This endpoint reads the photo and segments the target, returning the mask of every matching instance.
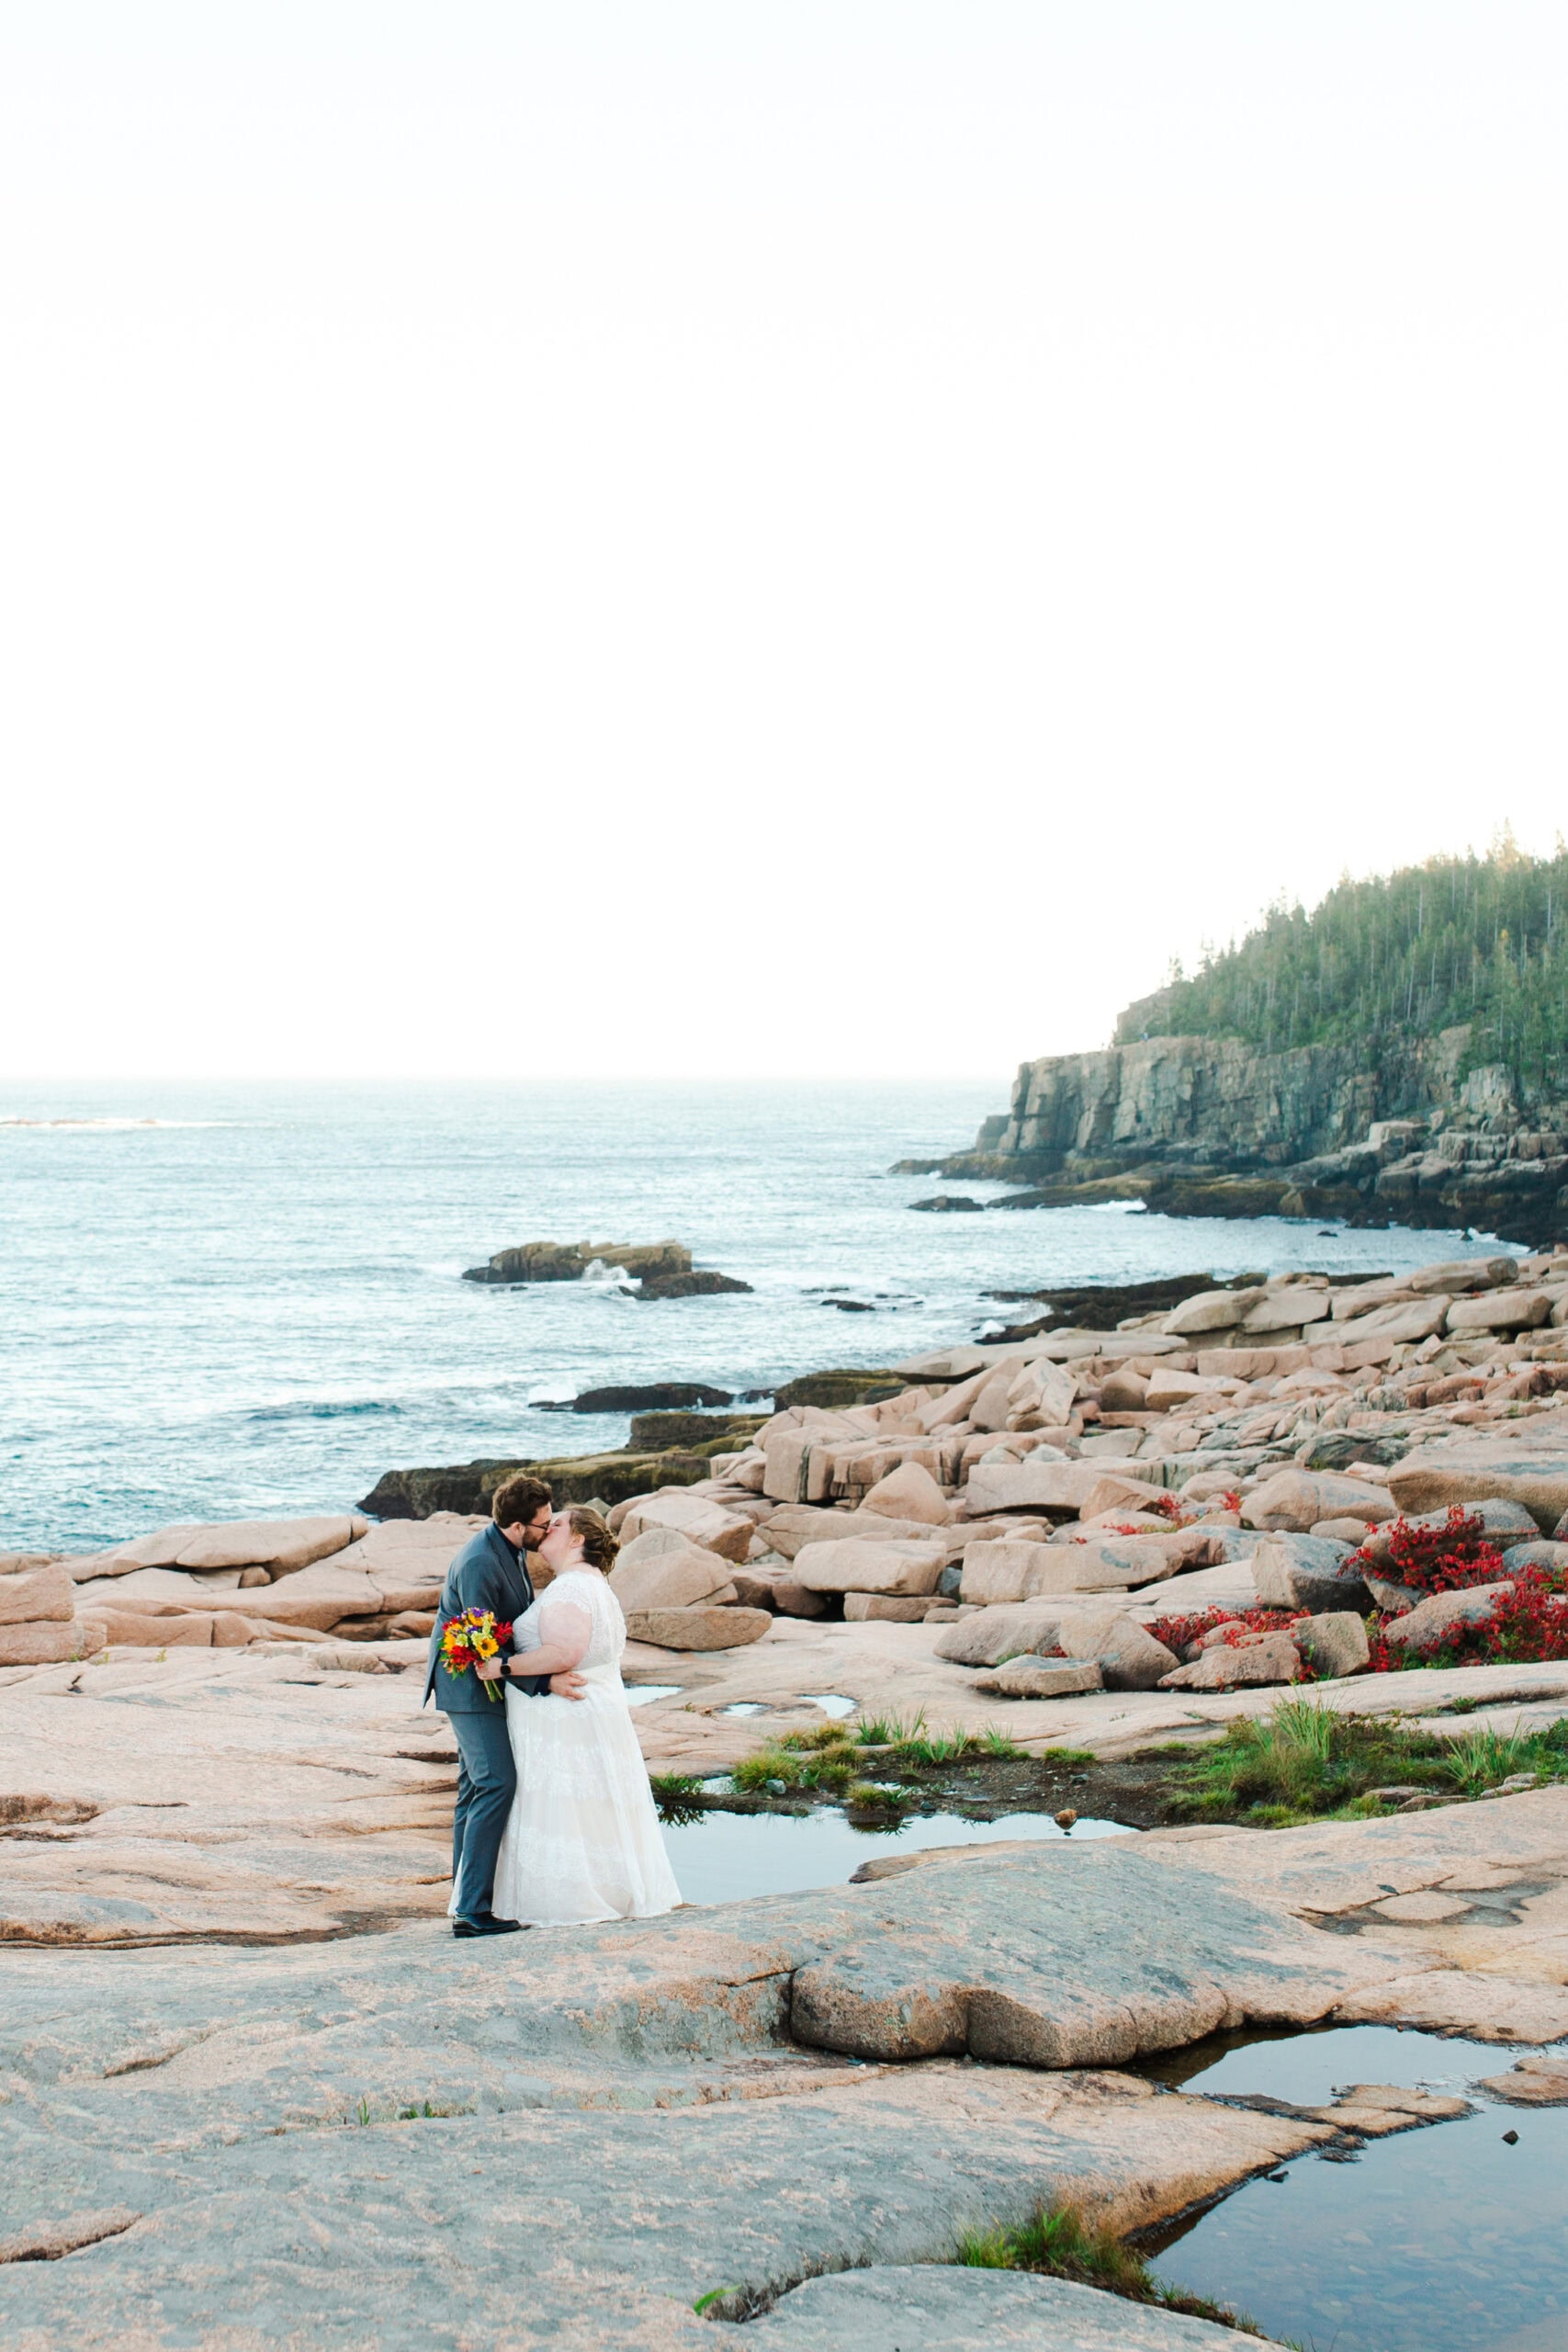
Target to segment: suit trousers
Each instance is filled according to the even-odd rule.
[[[460,1917],[481,1918],[491,1914],[494,1876],[500,1846],[516,1787],[516,1771],[506,1722],[506,1701],[503,1697],[476,1712],[453,1712],[448,1715],[459,1754],[458,1787],[453,1830],[453,1913]]]

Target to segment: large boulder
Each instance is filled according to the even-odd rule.
[[[53,1620],[0,1623],[0,1667],[38,1665],[62,1662],[103,1647],[101,1631],[90,1619]]]
[[[862,1507],[855,1510],[838,1510],[800,1504],[786,1504],[770,1513],[761,1523],[759,1532],[769,1547],[791,1561],[807,1544],[826,1541],[866,1540],[883,1542],[893,1539],[933,1541],[933,1525],[922,1521],[897,1519]]]
[[[660,1609],[634,1612],[626,1617],[628,1636],[661,1648],[691,1652],[720,1650],[748,1645],[762,1638],[774,1621],[769,1611],[735,1607],[697,1606],[689,1608]]]
[[[970,1407],[967,1417],[973,1429],[984,1432],[1001,1432],[1007,1428],[1010,1393],[1014,1382],[1026,1368],[1022,1357],[1013,1356],[1005,1359],[992,1368],[990,1376],[979,1389]]]
[[[1098,1482],[1115,1470],[1134,1477],[1146,1476],[1148,1465],[1130,1457],[1055,1461],[1031,1455],[1021,1463],[978,1463],[971,1472],[964,1496],[965,1511],[972,1519],[994,1512],[1030,1510],[1077,1515]]]
[[[1081,1607],[1035,1601],[987,1608],[963,1618],[939,1634],[932,1654],[941,1660],[964,1666],[997,1666],[1014,1655],[1071,1649],[1075,1655],[1092,1655],[1115,1623],[1119,1612],[1089,1603]]]
[[[134,1569],[120,1577],[94,1578],[76,1586],[77,1609],[89,1611],[109,1606],[147,1618],[179,1615],[210,1609],[218,1589],[238,1589],[238,1573],[224,1587],[209,1588],[191,1575],[171,1569],[151,1567]]]
[[[1241,1328],[1247,1334],[1260,1334],[1282,1330],[1299,1330],[1303,1326],[1329,1317],[1332,1301],[1326,1283],[1321,1285],[1293,1283],[1268,1286],[1260,1293],[1255,1293],[1241,1319]]]
[[[1063,1544],[1052,1543],[1040,1547],[1045,1557],[1032,1575],[1031,1589],[1037,1593],[1129,1589],[1169,1577],[1188,1566],[1209,1564],[1208,1544],[1188,1552],[1164,1536],[1137,1534],[1129,1536],[1096,1536]]]
[[[1259,1486],[1242,1503],[1241,1517],[1246,1524],[1261,1530],[1307,1533],[1318,1521],[1337,1517],[1356,1517],[1370,1526],[1395,1516],[1397,1507],[1390,1492],[1360,1479],[1291,1467],[1280,1470]]]
[[[1096,1636],[1078,1634],[1074,1645],[1080,1655],[1092,1655],[1100,1670],[1105,1688],[1112,1690],[1151,1690],[1179,1665],[1178,1657],[1144,1626],[1128,1616],[1119,1615]]]
[[[1198,1336],[1238,1326],[1247,1310],[1249,1295],[1246,1290],[1201,1292],[1180,1303],[1164,1320],[1162,1327],[1165,1333],[1181,1336]]]
[[[62,1564],[53,1564],[0,1577],[0,1626],[43,1622],[68,1622],[75,1613],[77,1589],[70,1569]]]
[[[1368,1670],[1371,1655],[1365,1622],[1353,1609],[1319,1613],[1289,1629],[1292,1641],[1303,1658],[1321,1679],[1341,1679]]]
[[[387,1611],[434,1609],[448,1566],[474,1533],[491,1523],[486,1517],[444,1512],[420,1521],[393,1520],[375,1526],[344,1551],[330,1556],[332,1572],[365,1572],[372,1577]],[[536,1554],[529,1556],[530,1571],[536,1591],[550,1579]]]
[[[1168,1505],[1177,1500],[1171,1490],[1148,1479],[1120,1473],[1102,1474],[1089,1487],[1080,1508],[1080,1516],[1088,1520],[1112,1510],[1146,1510],[1156,1505]]]
[[[1406,1613],[1384,1626],[1383,1637],[1392,1649],[1418,1652],[1491,1617],[1497,1601],[1514,1589],[1510,1582],[1502,1582],[1429,1595]]]
[[[716,1553],[692,1544],[672,1529],[655,1527],[639,1535],[623,1548],[607,1580],[625,1613],[659,1608],[682,1608],[706,1601],[724,1606],[739,1598],[728,1564]]]
[[[288,1520],[251,1521],[174,1526],[115,1549],[108,1560],[130,1570],[139,1567],[178,1567],[194,1570],[264,1567],[273,1578],[289,1575],[340,1551],[369,1532],[369,1521],[355,1513]],[[98,1572],[115,1572],[107,1562]]]
[[[677,1489],[638,1499],[622,1520],[620,1534],[628,1543],[653,1527],[675,1532],[691,1544],[737,1564],[744,1562],[751,1541],[752,1520],[728,1512],[705,1498]]]
[[[1179,1690],[1216,1690],[1292,1682],[1301,1679],[1301,1654],[1286,1633],[1256,1634],[1235,1646],[1221,1642],[1204,1649],[1198,1659],[1163,1677],[1159,1687]]]
[[[1201,1413],[1222,1406],[1228,1392],[1216,1376],[1187,1373],[1156,1364],[1145,1386],[1145,1408],[1153,1413],[1175,1414],[1191,1407]]]
[[[946,1558],[945,1548],[897,1539],[881,1543],[861,1540],[819,1542],[805,1545],[795,1557],[795,1577],[808,1589],[820,1592],[878,1591],[908,1597],[935,1593]]]
[[[1554,1299],[1550,1292],[1536,1288],[1516,1288],[1493,1291],[1476,1297],[1455,1298],[1448,1309],[1446,1324],[1447,1332],[1455,1335],[1486,1331],[1512,1332],[1542,1325],[1550,1319]]]
[[[1388,1487],[1401,1511],[1427,1512],[1495,1496],[1520,1503],[1529,1510],[1541,1532],[1550,1535],[1558,1519],[1568,1510],[1568,1427],[1554,1414],[1552,1429],[1525,1427],[1508,1437],[1440,1442],[1414,1449],[1388,1472]]]
[[[929,1598],[902,1596],[891,1594],[851,1591],[844,1595],[844,1618],[846,1623],[885,1622],[922,1623],[932,1604]]]
[[[1369,1610],[1372,1601],[1359,1568],[1346,1570],[1345,1564],[1352,1555],[1352,1547],[1343,1541],[1319,1536],[1279,1532],[1261,1535],[1251,1554],[1250,1562],[1258,1600],[1263,1606],[1306,1610],[1314,1614]]]
[[[1014,1657],[996,1671],[978,1678],[975,1686],[980,1692],[1015,1700],[1033,1700],[1072,1695],[1103,1688],[1100,1668],[1092,1661],[1033,1655]]]
[[[325,1566],[290,1577],[274,1588],[246,1592],[242,1613],[255,1620],[328,1632],[350,1619],[380,1616],[385,1612],[381,1594],[367,1575],[337,1574]]]
[[[745,1569],[735,1569],[731,1579],[739,1605],[750,1608],[766,1608],[780,1615],[805,1619],[825,1616],[829,1604],[822,1595],[807,1589],[794,1576],[791,1565],[773,1558],[750,1561]]]
[[[1523,1505],[1503,1498],[1478,1498],[1461,1506],[1466,1517],[1479,1521],[1485,1538],[1498,1547],[1533,1540],[1539,1532],[1535,1518]],[[1395,1521],[1367,1531],[1361,1544],[1371,1565],[1380,1566],[1391,1560]],[[1444,1528],[1449,1522],[1449,1510],[1443,1509],[1408,1516],[1403,1522],[1411,1530],[1421,1532]]]
[[[121,1647],[208,1647],[215,1645],[220,1619],[227,1625],[242,1622],[231,1612],[202,1611],[155,1616],[117,1607],[95,1606],[89,1615],[94,1625],[101,1629],[102,1645]],[[246,1630],[243,1643],[226,1637],[224,1646],[240,1646],[255,1638],[272,1638],[281,1630],[257,1621],[244,1620]],[[313,1638],[311,1631],[301,1629],[298,1638]]]
[[[1511,1257],[1500,1256],[1487,1260],[1472,1259],[1435,1262],[1403,1278],[1404,1287],[1423,1296],[1444,1292],[1450,1294],[1496,1287],[1515,1282],[1517,1261]]]
[[[1002,1540],[970,1545],[963,1558],[958,1584],[958,1599],[979,1607],[1020,1601],[1042,1588],[1036,1578],[1043,1574],[1048,1578],[1052,1571],[1051,1555],[1055,1548],[1042,1542]]]
[[[1540,1538],[1512,1545],[1502,1554],[1504,1567],[1512,1577],[1528,1568],[1540,1568],[1555,1576],[1568,1577],[1568,1542]]]
[[[1007,1392],[1006,1428],[1013,1432],[1061,1428],[1071,1422],[1077,1393],[1077,1382],[1073,1373],[1043,1358],[1027,1364],[1011,1382]]]
[[[905,1461],[873,1486],[863,1498],[862,1510],[885,1520],[894,1520],[945,1528],[949,1522],[948,1502],[939,1483],[929,1469],[918,1462]]]
[[[1371,1340],[1386,1343],[1390,1347],[1418,1342],[1443,1330],[1451,1300],[1441,1293],[1433,1297],[1390,1304],[1335,1327],[1333,1337],[1348,1346]]]

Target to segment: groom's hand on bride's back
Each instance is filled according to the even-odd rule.
[[[549,1694],[579,1701],[585,1695],[581,1674],[574,1669],[555,1674],[549,1678]]]

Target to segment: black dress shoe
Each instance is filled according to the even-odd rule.
[[[463,1938],[505,1934],[522,1931],[523,1923],[489,1915],[481,1918],[455,1917],[453,1923],[453,1933],[456,1938]]]

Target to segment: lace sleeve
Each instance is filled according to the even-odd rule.
[[[573,1665],[580,1663],[591,1645],[593,1631],[592,1618],[586,1609],[567,1600],[553,1600],[547,1596],[540,1610],[537,1623],[542,1646],[571,1653]]]

